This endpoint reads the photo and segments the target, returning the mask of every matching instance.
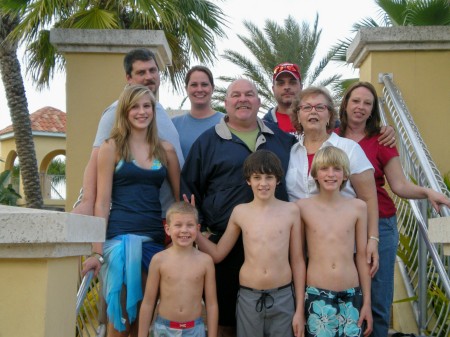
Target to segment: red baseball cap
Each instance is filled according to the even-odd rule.
[[[300,70],[299,66],[297,64],[293,63],[284,62],[279,64],[274,68],[273,73],[273,81],[275,81],[278,76],[282,73],[288,73],[292,75],[295,78],[301,81],[301,77]]]

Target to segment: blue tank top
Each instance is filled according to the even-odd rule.
[[[155,160],[151,169],[142,169],[133,162],[127,162],[121,159],[114,170],[111,201],[111,207],[106,235],[106,239],[111,239],[118,235],[129,234],[133,234],[147,236],[151,237],[155,242],[163,243],[165,237],[161,214],[161,205],[159,199],[160,188],[167,174],[167,169],[157,160]]]

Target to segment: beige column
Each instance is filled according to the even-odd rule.
[[[0,206],[0,337],[71,337],[75,336],[77,282],[79,278],[79,256],[89,254],[91,250],[91,242],[103,242],[105,237],[105,224],[104,219],[61,212],[46,211],[15,207]]]
[[[70,29],[51,29],[50,40],[64,56],[66,61],[66,94],[67,130],[66,167],[67,187],[66,210],[70,211],[77,198],[81,187],[84,170],[90,155],[98,123],[102,112],[117,99],[126,83],[125,72],[123,66],[123,58],[126,53],[135,48],[148,48],[156,54],[158,66],[162,70],[171,63],[171,52],[163,31],[123,30],[92,30]]]
[[[441,26],[419,27],[411,27],[362,28],[358,33],[348,49],[347,59],[355,68],[359,68],[360,80],[370,82],[375,85],[380,96],[382,87],[378,82],[379,73],[391,73],[395,84],[400,90],[410,112],[441,173],[446,173],[450,171],[450,90],[450,26]]]

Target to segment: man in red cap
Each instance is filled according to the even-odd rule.
[[[279,64],[274,68],[273,75],[273,83],[272,88],[277,104],[275,107],[270,109],[263,118],[262,120],[278,124],[279,128],[288,133],[294,134],[295,136],[296,131],[292,124],[288,114],[288,110],[293,100],[298,94],[302,90],[302,86],[300,70],[298,64],[285,62]]]
[[[297,137],[298,136],[295,129],[292,124],[288,111],[292,102],[302,89],[301,75],[299,66],[295,63],[283,62],[274,67],[273,74],[273,83],[272,88],[277,105],[269,110],[263,117],[263,121],[277,124],[280,129]],[[391,147],[395,145],[395,131],[391,126],[387,125],[388,126],[382,126],[380,133],[383,135],[380,139],[380,144]],[[339,126],[339,120],[336,120],[335,128]]]

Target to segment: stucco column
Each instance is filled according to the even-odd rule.
[[[67,130],[66,166],[67,188],[66,211],[70,211],[78,196],[79,191],[82,186],[83,173],[91,152],[94,139],[101,113],[113,102],[118,98],[126,83],[125,72],[123,66],[123,58],[126,53],[135,48],[148,48],[156,54],[158,66],[162,70],[171,63],[172,55],[163,31],[125,30],[92,30],[70,29],[51,29],[50,40],[64,56],[66,61],[66,96]]]
[[[46,211],[15,207],[0,206],[0,337],[74,337],[76,318],[75,311],[80,256],[91,254],[91,242],[105,242],[105,223],[104,219],[61,212]]]
[[[347,61],[353,64],[354,68],[359,68],[360,80],[370,82],[376,86],[379,96],[381,96],[382,85],[378,83],[378,74],[383,73],[392,73],[394,83],[398,87],[431,154],[441,173],[446,173],[450,171],[450,159],[448,147],[450,143],[450,96],[449,92],[450,84],[450,26],[417,27],[400,27],[364,28],[360,30],[349,47],[347,53]]]

